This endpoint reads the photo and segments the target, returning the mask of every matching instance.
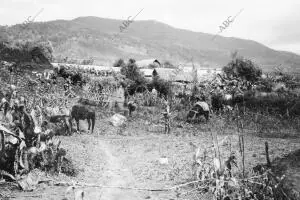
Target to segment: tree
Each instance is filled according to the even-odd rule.
[[[0,43],[0,50],[3,54],[0,54],[0,58],[9,62],[14,62],[18,63],[27,62],[31,62],[33,61],[40,64],[50,64],[53,58],[53,48],[51,42],[47,41],[15,41],[13,42],[4,42]]]
[[[253,82],[257,81],[261,76],[262,72],[262,70],[258,67],[250,60],[242,58],[233,58],[232,61],[222,68],[223,71],[228,77],[241,78],[248,81]]]
[[[123,67],[125,64],[124,60],[120,58],[121,59],[119,59],[116,61],[115,62],[113,65],[113,67]]]
[[[128,63],[122,66],[121,69],[121,74],[125,76],[128,79],[132,80],[134,83],[130,85],[129,89],[130,94],[133,94],[136,90],[137,88],[142,87],[146,87],[147,83],[147,82],[143,75],[140,71],[136,64],[134,59],[129,59]]]
[[[37,45],[41,52],[41,54],[43,54],[49,62],[53,61],[53,47],[52,43],[48,40],[49,41],[44,41],[38,42],[38,44]]]
[[[125,65],[122,66],[121,70],[121,74],[125,75],[125,77],[131,80],[135,81],[137,80],[142,76],[136,64],[134,59],[129,59],[129,62]]]
[[[152,81],[149,86],[151,87],[149,88],[155,88],[158,92],[158,93],[166,98],[170,96],[172,93],[172,91],[171,82],[163,80],[164,79],[159,78],[159,76],[154,76],[156,77],[152,79]]]

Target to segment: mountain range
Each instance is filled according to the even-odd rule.
[[[272,71],[279,66],[287,71],[300,71],[300,56],[294,53],[283,51],[277,51],[257,42],[238,38],[218,36],[213,40],[214,35],[200,32],[195,32],[176,28],[160,22],[152,20],[132,21],[124,28],[119,27],[124,26],[122,20],[108,19],[96,17],[80,17],[72,20],[59,20],[44,22],[35,22],[30,24],[25,28],[18,24],[13,26],[0,28],[0,39],[7,37],[14,40],[49,40],[52,44],[54,51],[54,56],[63,58],[66,57],[73,59],[87,59],[92,57],[95,61],[95,64],[104,65],[110,65],[119,58],[123,58],[125,61],[131,58],[138,60],[154,58],[162,62],[169,61],[174,64],[185,63],[192,62],[206,68],[220,68],[226,65],[231,59],[231,54],[237,50],[238,55],[251,60],[266,71]]]

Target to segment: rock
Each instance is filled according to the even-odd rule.
[[[163,165],[167,165],[168,163],[168,158],[162,157],[160,158],[159,159],[159,163]]]
[[[128,119],[124,116],[120,114],[116,114],[112,116],[109,120],[109,121],[114,127],[118,127],[123,125],[127,120]]]

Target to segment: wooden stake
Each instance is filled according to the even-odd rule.
[[[269,156],[269,150],[268,143],[266,140],[265,145],[266,159],[267,163],[267,167],[270,168],[271,166],[271,164]]]

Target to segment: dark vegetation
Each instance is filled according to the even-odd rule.
[[[123,59],[119,59],[116,61],[115,62],[113,65],[113,67],[124,67],[125,65],[125,63]]]
[[[35,65],[39,64],[47,66],[40,69],[38,67],[37,70],[43,70],[46,68],[50,68],[51,66],[50,62],[52,61],[53,57],[52,58],[53,49],[51,44],[52,43],[48,41],[46,42],[42,41],[30,42],[29,41],[25,42],[5,42],[1,41],[0,44],[0,60],[9,62],[13,62],[18,66],[22,68],[21,64],[27,63],[27,65]],[[35,69],[36,70],[35,68],[31,68],[31,70]]]
[[[64,66],[62,65],[54,69],[55,74],[51,77],[54,79],[57,77],[61,77],[67,80],[67,79],[69,80],[71,84],[76,85],[83,86],[86,82],[87,81],[83,78],[83,74],[80,71],[68,69]]]
[[[157,90],[160,96],[162,97],[162,96],[166,98],[170,97],[171,93],[172,93],[171,88],[171,83],[160,78],[158,73],[157,73],[155,69],[154,68],[152,81],[147,81],[139,70],[136,64],[134,59],[129,59],[128,63],[126,64],[122,64],[121,73],[122,74],[128,79],[132,80],[134,83],[130,85],[129,84],[128,91],[130,95],[132,95],[136,92],[145,92],[146,90],[151,91],[153,88]],[[118,59],[117,63],[121,61],[119,60]]]
[[[249,60],[241,58],[237,59],[233,59],[230,63],[223,67],[223,70],[226,75],[230,78],[240,78],[247,81],[254,82],[258,80],[261,76],[262,75],[262,71],[259,67],[255,66],[253,62],[250,60]]]

